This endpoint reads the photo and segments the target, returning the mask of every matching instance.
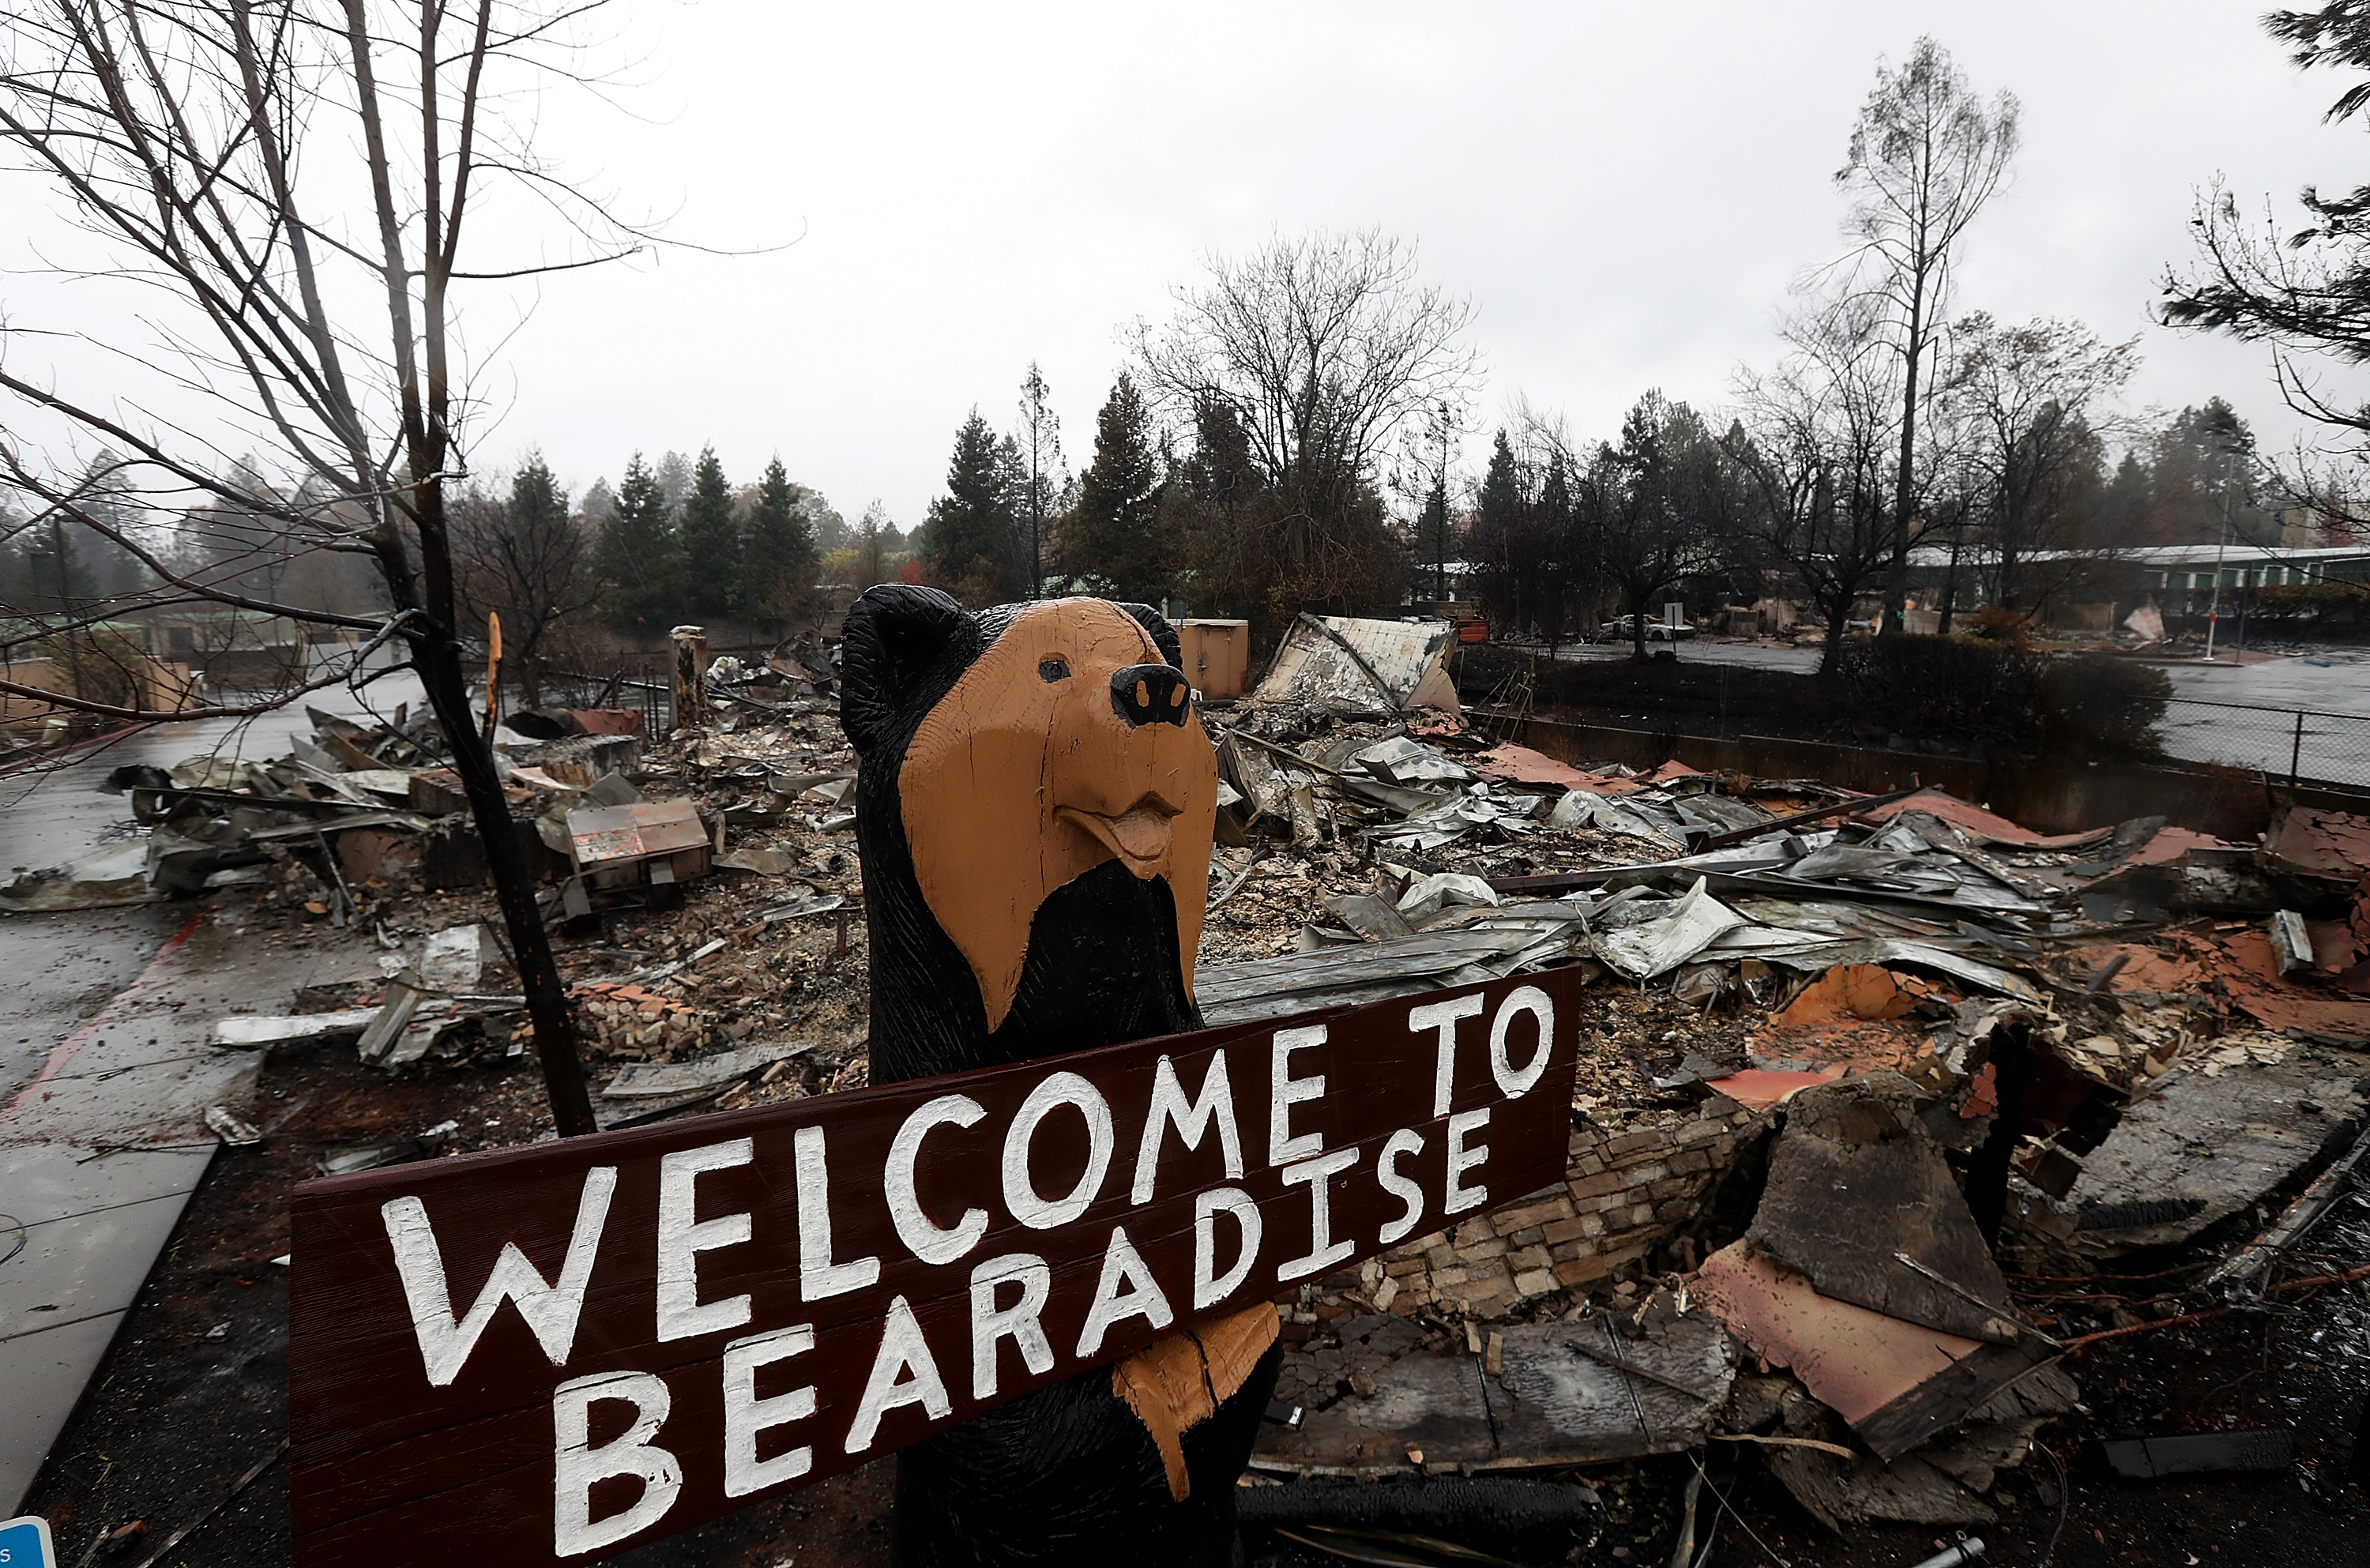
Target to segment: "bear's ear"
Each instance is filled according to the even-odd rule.
[[[884,584],[869,588],[851,606],[842,637],[841,708],[842,727],[858,754],[869,752],[910,709],[930,673],[946,663],[950,653],[976,651],[956,646],[977,635],[970,617],[955,600],[938,589],[909,584]]]
[[[1167,663],[1173,668],[1182,669],[1181,641],[1176,630],[1157,610],[1146,605],[1136,603],[1118,603],[1116,606],[1134,618],[1152,638]]]

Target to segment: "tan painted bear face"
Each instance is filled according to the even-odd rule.
[[[1187,685],[1136,619],[1104,600],[1068,598],[1023,607],[923,720],[906,751],[898,781],[902,819],[921,891],[930,909],[973,970],[992,1032],[1005,1020],[1019,981],[1036,912],[1052,893],[1099,865],[1117,859],[1138,879],[1167,878],[1175,903],[1182,983],[1190,998],[1205,897],[1218,783],[1214,752],[1191,701]]]

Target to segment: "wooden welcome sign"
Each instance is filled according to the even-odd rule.
[[[866,1462],[1033,1389],[1137,1352],[1179,1327],[1275,1297],[1483,1207],[1502,1205],[1560,1179],[1566,1161],[1580,974],[1565,969],[1264,1024],[1208,1030],[986,1070],[301,1184],[295,1193],[291,1362],[296,1557],[307,1568],[408,1563],[590,1562]]]

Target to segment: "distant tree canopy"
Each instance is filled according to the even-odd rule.
[[[683,612],[689,620],[702,622],[720,618],[731,611],[741,585],[742,558],[741,525],[724,473],[712,447],[704,448],[694,468],[691,490],[681,504],[676,534],[682,559]]]
[[[594,569],[594,526],[588,518],[570,514],[563,490],[537,452],[514,474],[506,495],[489,495],[473,488],[453,502],[460,595],[472,628],[480,627],[489,614],[499,615],[503,630],[505,675],[515,680],[528,707],[539,706],[556,636],[569,620],[591,610],[600,602],[602,586]]]
[[[1403,433],[1445,407],[1463,409],[1478,385],[1478,356],[1462,340],[1472,306],[1419,280],[1413,249],[1374,230],[1350,235],[1279,236],[1242,258],[1212,257],[1204,282],[1177,291],[1175,314],[1163,328],[1139,322],[1133,345],[1142,384],[1179,436],[1191,439],[1179,505],[1195,607],[1248,617],[1271,628],[1303,608],[1363,609],[1397,604],[1406,587],[1409,542],[1384,508],[1379,467]]]
[[[811,594],[819,555],[813,527],[778,455],[770,461],[748,508],[742,540],[742,569],[734,582],[736,613],[751,619],[785,619],[797,612]]]
[[[83,557],[73,528],[63,516],[52,514],[46,522],[30,525],[11,539],[8,559],[0,565],[0,600],[15,609],[52,613],[71,611],[93,605],[99,597],[99,582]]]
[[[663,633],[674,623],[683,605],[681,542],[658,478],[636,453],[627,466],[611,516],[602,529],[598,557],[599,571],[604,585],[605,617],[616,629]]]
[[[783,626],[811,612],[823,555],[818,535],[842,526],[838,515],[818,491],[791,481],[778,456],[771,460],[758,483],[735,490],[712,446],[690,462],[672,454],[654,471],[637,452],[615,491],[600,478],[587,490],[582,515],[599,530],[595,559],[603,618],[616,630],[661,635],[676,624],[740,620],[777,634]],[[668,501],[669,468],[680,472],[681,503]]]
[[[2007,327],[1980,313],[1960,321],[1938,398],[1944,418],[1952,421],[1961,490],[1961,528],[1984,547],[1991,601],[2002,610],[2031,611],[2079,576],[2090,553],[2132,542],[2113,536],[2105,509],[2105,438],[2117,425],[2111,405],[2137,367],[2136,340],[2107,344],[2077,322],[2044,320]]]
[[[958,429],[947,475],[946,494],[931,503],[925,529],[925,562],[929,577],[967,604],[978,606],[1026,599],[1030,589],[1029,556],[1021,520],[1026,478],[1016,443],[1009,436],[999,439],[975,407]]]
[[[1076,508],[1062,528],[1060,562],[1063,573],[1075,583],[1124,601],[1159,604],[1172,593],[1183,563],[1178,509],[1168,505],[1167,468],[1150,407],[1127,372],[1122,371],[1098,415],[1094,457],[1080,479]]]

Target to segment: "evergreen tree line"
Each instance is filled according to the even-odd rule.
[[[349,553],[328,550],[280,519],[268,518],[220,502],[174,511],[158,507],[126,477],[117,459],[103,453],[76,487],[76,516],[32,498],[0,495],[0,617],[101,616],[164,587],[163,580],[124,541],[131,541],[170,571],[220,591],[307,610],[365,613],[384,606],[385,594],[367,562]],[[305,492],[270,487],[245,458],[230,467],[224,488],[303,502]]]
[[[1773,598],[1795,600],[1837,645],[1853,619],[1870,617],[1891,544],[1888,431],[1789,421],[1784,406],[1749,400],[1718,429],[1688,405],[1650,391],[1629,411],[1616,440],[1576,445],[1559,426],[1536,419],[1497,432],[1485,472],[1439,534],[1417,527],[1418,582],[1429,594],[1436,559],[1451,562],[1491,624],[1553,641],[1594,635],[1610,617],[1639,617],[1623,630],[1639,650],[1663,601],[1677,598],[1695,611]],[[2064,396],[2022,399],[1996,385],[1982,398],[1937,398],[1922,450],[1915,544],[1946,561],[1940,594],[1925,598],[1941,630],[1963,629],[1979,606],[1996,620],[2037,611],[2120,554],[2152,545],[2295,545],[2245,421],[2219,397],[2146,425],[2094,406],[2069,413]]]
[[[711,446],[687,465],[673,454],[655,470],[635,453],[614,492],[603,479],[587,491],[585,513],[598,530],[593,563],[603,617],[617,630],[663,631],[673,625],[727,619],[779,624],[799,617],[811,601],[824,547],[823,523],[835,533],[840,521],[816,491],[792,482],[777,456],[755,484],[736,494]]]
[[[1398,604],[1411,555],[1407,529],[1393,523],[1375,476],[1363,471],[1317,476],[1332,454],[1313,452],[1294,469],[1280,472],[1260,460],[1235,406],[1213,395],[1180,401],[1168,422],[1133,372],[1122,371],[1099,409],[1091,459],[1082,472],[1036,481],[1050,500],[1034,558],[1030,547],[1031,478],[1016,434],[997,434],[975,407],[956,432],[944,492],[915,533],[915,555],[926,577],[971,605],[1028,599],[1041,574],[1044,592],[1092,594],[1155,605],[1185,598],[1195,614],[1272,621],[1302,609],[1372,611]]]

